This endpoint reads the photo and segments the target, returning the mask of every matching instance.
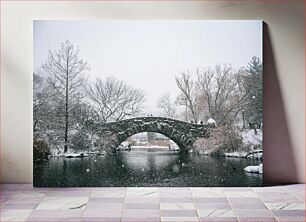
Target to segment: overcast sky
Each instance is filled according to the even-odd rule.
[[[94,21],[39,21],[33,22],[34,58],[34,71],[38,71],[41,66],[46,60],[49,49],[58,50],[61,43],[70,40],[72,44],[80,47],[80,57],[90,64],[90,79],[94,80],[96,77],[105,78],[109,76],[125,81],[131,86],[143,89],[146,95],[146,102],[147,112],[155,114],[157,101],[160,95],[169,91],[173,98],[178,94],[174,77],[180,73],[189,70],[193,70],[198,67],[202,68],[219,64],[227,64],[238,68],[246,65],[253,55],[262,59],[262,21],[254,21],[239,20],[234,21],[190,20],[137,20],[120,20],[112,21],[108,20]]]

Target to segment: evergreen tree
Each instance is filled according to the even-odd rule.
[[[262,69],[262,63],[258,57],[252,57],[251,61],[248,64],[247,69],[247,73],[245,81],[246,86],[246,90],[248,94],[248,99],[245,112],[246,116],[246,118],[249,123],[250,128],[253,128],[256,133],[256,129],[260,128],[261,124],[263,120],[263,92]]]

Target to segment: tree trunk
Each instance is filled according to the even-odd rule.
[[[67,63],[66,80],[66,87],[65,98],[66,96],[65,101],[65,139],[64,152],[66,153],[68,151],[68,147],[67,142],[68,144],[68,117],[69,119],[68,112],[68,60],[67,58]]]

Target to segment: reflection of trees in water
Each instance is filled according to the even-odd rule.
[[[168,178],[171,174],[171,170],[173,165],[177,162],[178,155],[169,155],[169,153],[157,152],[156,153],[152,152],[138,152],[131,151],[127,152],[118,153],[115,157],[117,166],[122,165],[125,167],[118,168],[117,176],[126,177],[125,185],[131,185],[129,184],[135,185],[138,181],[144,182],[147,187],[155,183],[164,178]],[[122,173],[122,175],[119,174]]]
[[[44,163],[35,163],[34,168],[34,185],[39,186],[240,186],[259,186],[261,179],[261,175],[248,174],[244,173],[243,168],[248,165],[258,165],[261,161],[237,158],[221,158],[192,154],[180,154],[174,155],[170,152],[160,153],[132,152],[121,152],[116,155],[92,156],[84,158],[67,159],[63,158],[52,158],[48,161]]]
[[[36,187],[34,186],[38,186],[43,182],[41,181],[44,177],[46,167],[44,167],[44,165],[40,163],[34,162],[33,173],[33,186]]]
[[[254,174],[250,175],[245,174],[244,169],[247,166],[251,164],[257,165],[261,164],[259,160],[255,160],[240,158],[229,158],[221,157],[203,156],[199,156],[199,158],[195,158],[195,163],[198,167],[195,169],[202,173],[204,181],[205,180],[212,186],[238,186],[242,183],[249,184],[253,184],[261,178],[256,176],[259,176]],[[205,162],[205,165],[199,163],[201,162]]]
[[[62,172],[63,174],[61,183],[64,184],[67,182],[67,162],[65,158],[63,161]]]

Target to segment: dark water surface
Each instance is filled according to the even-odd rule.
[[[34,163],[34,186],[49,186],[53,187],[58,186],[77,187],[90,186],[188,186],[262,186],[262,175],[246,173],[243,169],[249,165],[259,165],[261,162],[257,160],[238,158],[213,157],[195,154],[176,154],[170,151],[151,152],[145,151],[122,151],[115,155],[93,156],[69,159],[62,157],[53,157],[48,161],[41,163]]]

